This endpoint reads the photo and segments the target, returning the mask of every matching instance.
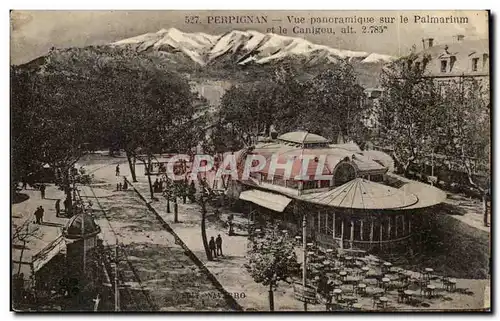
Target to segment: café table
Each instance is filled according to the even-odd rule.
[[[338,288],[337,288],[333,290],[333,293],[336,301],[338,301],[342,296],[342,289]]]
[[[447,282],[447,283],[446,287],[447,291],[451,292],[456,290],[456,283],[457,283],[456,279],[452,278],[450,278]]]
[[[366,294],[366,291],[367,285],[363,283],[359,283],[357,286],[357,293],[362,294]]]
[[[358,311],[362,309],[362,305],[359,303],[355,303],[352,305],[352,309],[355,310],[357,310]]]
[[[391,281],[389,278],[384,277],[381,281],[382,281],[382,287],[384,291],[387,291],[388,286]]]
[[[348,307],[353,307],[351,306],[359,300],[355,297],[351,296],[345,296],[341,299],[347,304]]]
[[[425,290],[426,293],[428,298],[432,298],[434,294],[435,288],[435,286],[433,285],[427,285],[426,289]]]
[[[387,308],[388,301],[389,301],[387,297],[383,296],[379,298],[379,302],[383,305],[382,306],[384,309]]]
[[[346,281],[347,279],[347,273],[348,275],[347,271],[341,271],[340,270],[339,275],[341,278],[341,280]]]
[[[423,276],[425,280],[429,280],[430,278],[431,273],[432,273],[435,271],[431,268],[425,268],[423,274]]]
[[[403,269],[399,267],[395,267],[393,266],[389,268],[389,272],[397,274]]]
[[[384,262],[382,268],[382,272],[385,273],[392,267],[392,264],[389,262]]]
[[[411,302],[412,297],[415,293],[414,291],[410,290],[405,290],[404,293],[404,302],[409,303]]]

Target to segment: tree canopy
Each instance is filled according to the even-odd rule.
[[[87,47],[51,51],[47,56],[31,64],[12,68],[12,77],[13,163],[18,164],[15,176],[19,178],[29,172],[33,164],[48,163],[62,170],[63,176],[85,152],[98,148],[124,149],[129,153],[150,153],[168,150],[180,150],[195,140],[192,136],[198,134],[193,125],[196,108],[194,103],[196,99],[186,79],[176,73],[165,69],[151,57],[129,50],[110,47]]]
[[[299,71],[292,68],[276,68],[273,77],[233,87],[225,93],[222,100],[219,125],[215,131],[221,145],[242,147],[251,144],[258,135],[269,135],[271,127],[281,133],[297,130],[305,130],[322,135],[336,142],[338,138],[359,140],[359,133],[363,133],[363,121],[366,115],[367,107],[364,100],[363,88],[357,83],[356,73],[351,65],[346,62],[341,62],[330,67],[313,77],[301,80]]]

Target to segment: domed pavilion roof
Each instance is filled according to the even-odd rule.
[[[409,207],[419,202],[419,200],[417,196],[407,191],[398,189],[360,178],[356,178],[330,191],[302,195],[302,199],[313,203],[335,207],[357,209],[400,209]]]
[[[302,144],[321,143],[328,143],[327,139],[321,136],[307,132],[308,131],[294,131],[296,132],[291,132],[283,134],[278,137],[279,140]]]
[[[73,239],[86,238],[94,236],[98,234],[101,230],[99,226],[95,222],[92,216],[86,213],[79,213],[81,214],[74,215],[68,222],[63,232],[63,236],[66,238]]]

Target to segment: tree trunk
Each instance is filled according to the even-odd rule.
[[[270,311],[274,311],[274,294],[273,289],[271,284],[270,284],[268,293],[269,303],[269,307]]]
[[[482,199],[483,203],[483,218],[484,226],[489,226],[488,219],[488,214],[487,201],[487,197],[486,193],[483,193]]]
[[[133,164],[132,159],[132,158],[129,152],[127,151],[126,150],[126,154],[130,170],[133,182],[137,182],[136,176],[135,165],[135,161]]]
[[[151,159],[149,155],[148,156],[147,171],[148,181],[149,185],[150,193],[151,200],[154,200],[154,193],[151,178],[151,170],[150,172],[151,166]],[[145,165],[146,167],[146,164]]]
[[[170,198],[168,194],[167,195],[167,213],[171,213],[170,204]]]
[[[175,195],[174,200],[174,223],[178,223],[178,207],[177,198]]]
[[[207,257],[208,260],[211,261],[213,260],[209,247],[206,232],[206,228],[205,224],[206,218],[206,203],[204,197],[205,196],[201,196],[201,212],[202,216],[201,223],[201,231],[202,239],[204,247]]]
[[[69,178],[69,172],[70,171],[66,170],[64,175],[63,188],[66,195],[65,210],[65,214],[67,217],[71,217],[73,213],[73,202],[71,190],[71,184]]]

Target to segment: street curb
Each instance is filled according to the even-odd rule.
[[[175,243],[181,246],[185,252],[188,257],[197,265],[199,269],[203,271],[207,276],[213,284],[223,295],[225,300],[229,305],[233,309],[237,311],[244,311],[244,309],[230,294],[222,285],[217,279],[208,269],[203,263],[189,248],[175,232],[171,227],[161,216],[157,211],[151,204],[136,188],[126,177],[124,177],[128,184],[133,188],[136,193],[146,205],[149,210],[155,214],[156,218],[160,221],[162,225],[168,232],[174,236]]]

